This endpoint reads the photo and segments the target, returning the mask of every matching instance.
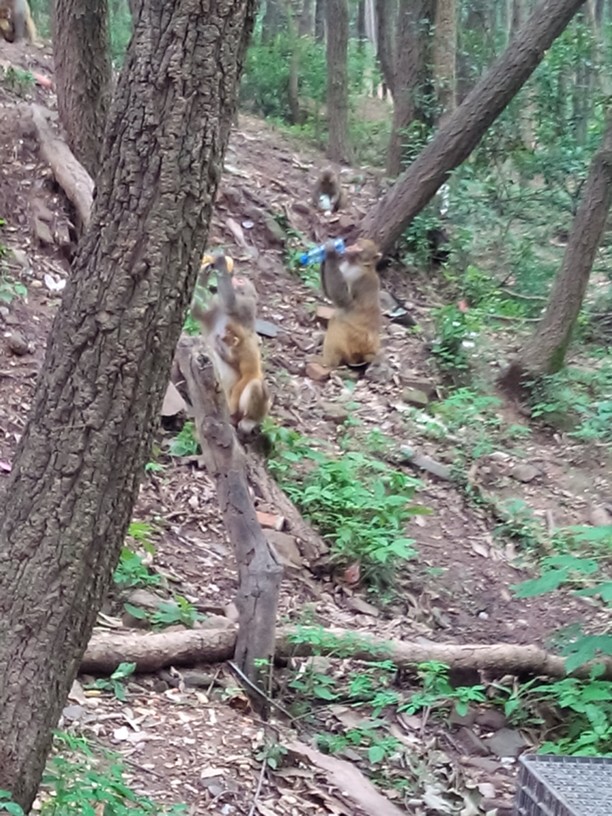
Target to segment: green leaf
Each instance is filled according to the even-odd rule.
[[[558,589],[568,578],[567,570],[563,569],[546,571],[540,578],[532,579],[511,587],[514,591],[517,597],[522,598],[535,596],[547,593]]]
[[[382,746],[374,743],[368,750],[368,759],[372,764],[380,762],[385,758],[385,751],[384,746]]]
[[[124,602],[124,610],[133,617],[139,620],[143,620],[147,619],[148,615],[147,611],[128,602]]]

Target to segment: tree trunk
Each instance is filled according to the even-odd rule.
[[[434,25],[433,48],[434,83],[439,111],[438,124],[442,126],[456,107],[456,54],[457,36],[456,7],[455,0],[437,0],[435,7],[435,20]]]
[[[284,16],[283,8],[280,0],[266,0],[265,12],[263,16],[262,22],[261,39],[262,43],[267,44],[271,43],[281,31],[283,26]]]
[[[365,50],[365,45],[367,40],[366,21],[366,0],[359,0],[358,4],[356,24],[357,32],[358,48],[362,54]]]
[[[501,378],[502,385],[515,392],[519,390],[522,382],[526,379],[554,373],[562,369],[575,323],[581,308],[596,252],[604,233],[606,222],[612,199],[612,107],[608,111],[602,145],[593,158],[578,210],[574,219],[561,267],[552,287],[545,313],[535,332]]]
[[[584,0],[542,0],[515,39],[404,174],[363,220],[360,231],[377,242],[384,251],[388,250],[400,237],[412,220],[431,199],[442,184],[448,179],[450,172],[467,158],[479,142],[486,130],[502,111],[535,69],[554,40],[565,28]]]
[[[348,128],[348,46],[349,18],[347,0],[327,0],[326,7],[327,47],[327,101],[328,123],[328,147],[327,154],[330,159],[337,162],[351,162],[351,152]]]
[[[325,36],[326,3],[326,0],[316,0],[315,11],[315,40],[320,43],[324,42]]]
[[[395,43],[393,32],[396,31],[398,11],[397,0],[376,0],[375,10],[376,20],[377,52],[377,58],[386,88],[393,94],[396,65]]]
[[[299,15],[298,28],[298,32],[301,37],[305,36],[312,37],[314,26],[314,17],[313,0],[303,0],[302,8]]]
[[[255,0],[140,0],[141,8],[109,115],[90,227],[82,241],[51,332],[28,423],[19,444],[5,491],[0,531],[0,789],[7,789],[27,812],[34,798],[56,725],[116,565],[144,469],[182,323],[195,283],[228,140],[237,87],[255,11]]]
[[[68,144],[76,157],[95,180],[98,172],[101,148],[111,95],[111,70],[107,0],[95,0],[85,3],[74,0],[55,0],[53,44],[57,100],[60,119],[66,134]]]
[[[406,130],[415,119],[419,118],[418,113],[417,94],[422,93],[427,84],[427,56],[431,15],[431,0],[400,0],[398,17],[396,23],[397,38],[395,48],[396,59],[392,84],[392,90],[394,102],[392,128],[388,147],[386,168],[388,175],[394,177],[398,175],[405,163],[404,158],[407,134]]]

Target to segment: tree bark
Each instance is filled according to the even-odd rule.
[[[456,108],[456,51],[457,39],[456,6],[455,0],[437,0],[435,7],[435,14],[433,44],[434,83],[439,111],[438,124],[443,125]]]
[[[427,86],[427,77],[426,58],[430,37],[428,24],[431,20],[431,0],[400,0],[396,25],[397,37],[394,51],[396,58],[392,83],[392,90],[394,102],[392,128],[388,147],[386,167],[388,175],[394,177],[398,175],[405,164],[406,129],[418,116],[417,95]]]
[[[320,629],[316,644],[310,644],[303,639],[298,644],[291,638],[297,631],[292,627],[282,627],[276,633],[276,654],[280,657],[338,654],[338,639],[351,643],[350,660],[390,660],[400,668],[412,668],[420,663],[434,660],[442,662],[454,669],[475,669],[516,674],[531,674],[559,677],[566,676],[565,659],[533,645],[519,645],[510,643],[484,644],[420,643],[396,640],[379,641],[362,632],[336,628],[324,630],[327,637],[321,637]],[[81,667],[81,672],[111,674],[121,662],[134,662],[138,672],[153,672],[168,666],[194,665],[200,662],[214,663],[231,659],[236,641],[236,629],[193,630],[143,634],[131,632],[97,633],[93,635],[85,653]],[[612,679],[612,657],[603,657],[593,662],[604,664],[603,678]],[[579,667],[572,675],[587,678],[592,668],[590,664]]]
[[[516,38],[412,164],[391,189],[368,214],[361,224],[361,233],[375,240],[384,251],[388,250],[400,237],[412,220],[431,199],[439,188],[448,178],[452,170],[464,161],[478,144],[486,130],[502,111],[532,73],[553,41],[565,28],[584,0],[542,0]]]
[[[239,579],[236,600],[239,617],[239,630],[236,643],[235,660],[248,678],[264,691],[266,678],[274,656],[277,606],[283,569],[271,548],[258,521],[248,485],[246,457],[229,422],[227,403],[216,382],[213,366],[189,340],[184,345],[179,343],[176,357],[194,412],[196,428],[207,470],[216,483],[217,497],[226,530],[236,558]],[[263,698],[258,696],[254,700],[258,705]]]
[[[525,344],[522,350],[501,378],[501,385],[514,392],[519,391],[523,380],[557,372],[562,368],[575,323],[581,308],[595,256],[605,230],[606,222],[612,199],[612,107],[607,113],[605,130],[602,145],[593,157],[579,207],[573,222],[561,267],[553,284],[546,309],[533,337]]]
[[[315,11],[315,19],[314,23],[315,29],[315,40],[320,43],[324,42],[325,36],[326,3],[326,0],[316,0]]]
[[[348,0],[326,0],[327,52],[327,101],[328,123],[328,144],[327,155],[333,161],[350,163],[352,154],[349,137],[348,122],[348,43],[349,25]]]
[[[271,43],[282,30],[285,15],[281,0],[266,0],[266,6],[264,15],[262,21],[262,26],[261,37],[262,43],[267,44]]]
[[[312,37],[314,28],[314,13],[313,0],[303,0],[303,2],[299,17],[298,28],[299,37]]]
[[[109,585],[137,495],[181,326],[195,283],[226,148],[246,46],[252,26],[255,0],[143,0],[109,116],[90,228],[81,243],[49,340],[28,423],[21,438],[3,497],[0,533],[0,783],[27,812],[34,798],[55,727]]]
[[[396,66],[395,39],[392,32],[396,31],[398,10],[397,0],[376,0],[375,10],[376,22],[377,52],[377,58],[386,88],[394,95],[394,85]]]
[[[111,96],[111,68],[107,0],[96,0],[86,3],[75,0],[54,0],[53,46],[58,109],[69,147],[94,180],[97,176],[103,137]]]

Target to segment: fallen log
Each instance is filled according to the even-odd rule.
[[[398,640],[378,641],[363,633],[342,629],[317,629],[316,646],[306,642],[294,643],[291,637],[299,631],[292,627],[277,628],[275,655],[279,657],[322,655],[338,656],[339,640],[343,646],[342,654],[358,661],[390,660],[399,668],[412,669],[421,662],[440,661],[455,669],[485,670],[499,674],[532,675],[563,677],[567,675],[564,659],[533,645],[503,644],[465,644],[419,643]],[[155,672],[163,667],[221,662],[232,658],[236,641],[236,628],[222,630],[204,629],[143,634],[132,632],[94,633],[85,653],[80,670],[89,673],[111,674],[121,662],[135,662],[137,672]],[[604,665],[603,679],[612,679],[612,658],[603,658],[598,662]],[[572,672],[573,676],[587,678],[594,664],[588,664]],[[300,629],[300,639],[304,640],[304,630]]]
[[[91,177],[75,157],[71,150],[63,140],[54,134],[48,123],[47,119],[52,113],[36,103],[23,108],[23,116],[29,116],[36,132],[40,148],[40,154],[44,161],[49,165],[54,177],[74,207],[79,221],[78,228],[85,229],[89,223],[93,199],[94,183]]]

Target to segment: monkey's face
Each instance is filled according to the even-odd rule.
[[[344,256],[347,262],[352,265],[369,265],[378,261],[381,256],[376,244],[372,241],[364,238],[360,238],[353,244],[347,247],[345,251]]]

